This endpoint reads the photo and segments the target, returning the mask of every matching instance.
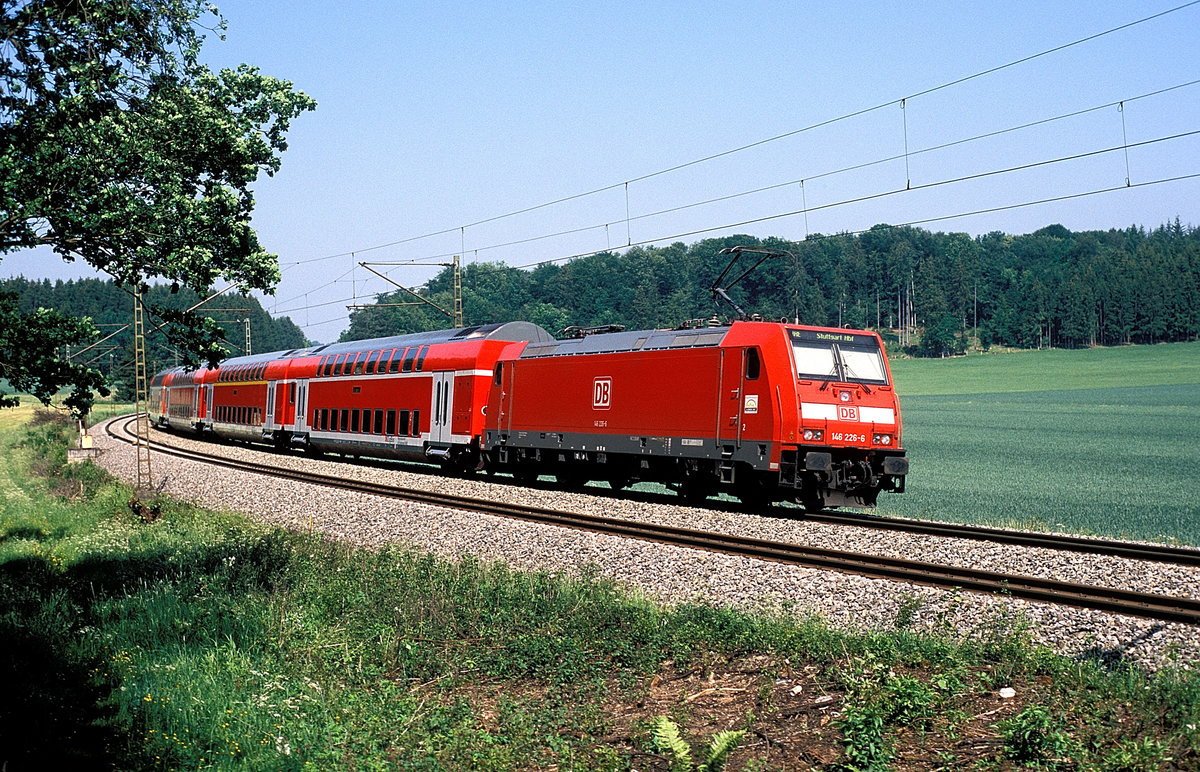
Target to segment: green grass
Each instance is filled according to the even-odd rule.
[[[1025,350],[1000,353],[973,353],[969,356],[945,359],[900,359],[889,362],[902,398],[915,396],[1090,389],[1136,386],[1200,385],[1200,342],[1072,350]]]
[[[731,759],[731,770],[823,765],[841,770],[915,758],[916,767],[1008,768],[1009,761],[1092,769],[1157,769],[1170,757],[1183,768],[1200,764],[1200,676],[1184,669],[1149,675],[1118,663],[1072,662],[1027,645],[1021,622],[998,618],[985,636],[963,640],[947,626],[925,635],[910,631],[911,607],[891,629],[852,634],[834,632],[817,620],[762,616],[692,604],[665,609],[587,574],[577,578],[522,573],[472,560],[448,561],[395,548],[364,550],[259,525],[239,516],[162,501],[161,517],[149,523],[131,513],[128,488],[105,480],[97,470],[62,467],[57,460],[69,431],[50,423],[19,431],[13,413],[0,412],[0,480],[17,494],[0,499],[0,768],[67,768],[264,770],[269,769],[588,770],[667,769],[670,759],[656,754],[651,731],[657,716],[668,715],[695,748],[724,730],[749,730]],[[1020,696],[1000,706],[994,692],[1005,685]],[[963,736],[990,738],[964,750]]]
[[[1200,342],[1143,347],[985,355],[945,360],[902,360],[893,367],[902,405],[906,444],[912,464],[906,494],[881,496],[880,512],[963,522],[1020,526],[1156,540],[1200,544],[1200,488],[1193,484],[1200,464]]]

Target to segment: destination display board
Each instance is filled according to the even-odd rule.
[[[872,348],[878,348],[878,341],[874,336],[850,332],[834,331],[826,331],[807,329],[791,329],[789,332],[793,343],[803,342],[808,343],[814,342],[831,343]]]

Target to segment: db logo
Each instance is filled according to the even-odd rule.
[[[859,420],[858,409],[856,406],[838,406],[838,416],[839,420],[848,420],[855,421]]]
[[[593,390],[593,409],[605,409],[611,408],[611,401],[612,381],[611,377],[598,377],[594,379]]]

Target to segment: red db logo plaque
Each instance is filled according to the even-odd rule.
[[[606,410],[611,407],[611,401],[612,381],[611,377],[598,377],[594,379],[593,390],[593,409]]]
[[[858,421],[859,419],[857,406],[846,406],[838,405],[838,416],[839,420]]]

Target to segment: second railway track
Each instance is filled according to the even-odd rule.
[[[301,482],[437,506],[477,512],[683,547],[943,588],[963,590],[1097,610],[1169,622],[1200,624],[1200,600],[977,569],[765,540],[726,534],[508,503],[342,478],[190,451],[183,451],[155,442],[157,452]],[[1163,560],[1157,546],[1067,537],[1073,546],[1062,547],[1052,539],[1042,539],[1036,546],[1080,550],[1093,542],[1100,548],[1091,551],[1137,559]],[[108,424],[108,434],[123,442],[133,442],[126,419],[124,434],[114,428],[119,419]],[[890,524],[859,516],[854,524],[888,528]],[[1010,534],[1019,532],[976,529],[967,538],[987,538],[986,533]],[[1180,551],[1185,560],[1200,556],[1200,551],[1168,547],[1167,551]],[[937,535],[958,536],[956,525]],[[846,518],[821,516],[824,521],[842,523]],[[1138,552],[1143,548],[1150,548],[1146,556]],[[1109,551],[1108,545],[1115,545],[1121,549]],[[1049,537],[1045,534],[1028,534],[1033,537]],[[1005,543],[1031,544],[1012,540]]]

